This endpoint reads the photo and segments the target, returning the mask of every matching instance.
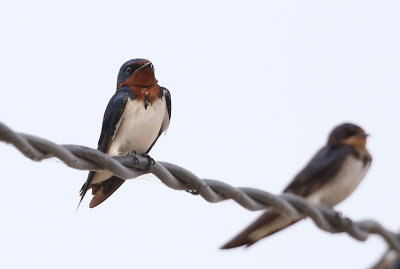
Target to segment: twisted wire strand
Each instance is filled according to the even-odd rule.
[[[333,233],[340,233],[345,232],[355,239],[361,241],[366,241],[370,233],[381,236],[392,249],[400,254],[400,241],[396,234],[386,229],[375,220],[365,220],[355,222],[331,209],[326,207],[313,205],[303,198],[293,194],[285,193],[278,196],[262,190],[251,188],[236,188],[223,182],[211,179],[201,179],[189,171],[177,165],[166,162],[156,162],[147,170],[149,159],[139,156],[117,156],[111,157],[95,149],[77,145],[59,145],[40,137],[22,133],[17,133],[0,121],[0,140],[11,144],[27,157],[35,161],[39,161],[54,157],[58,158],[69,167],[81,170],[107,170],[124,179],[131,179],[147,173],[151,173],[158,177],[167,187],[177,190],[186,190],[203,198],[210,203],[215,203],[231,199],[246,209],[254,211],[273,207],[277,211],[288,218],[309,217],[322,230]],[[133,158],[137,158],[136,163]]]

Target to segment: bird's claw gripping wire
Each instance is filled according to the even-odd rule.
[[[155,165],[155,160],[149,156],[149,155],[145,153],[146,154],[142,154],[139,156],[145,157],[148,161],[148,162],[145,168],[143,169],[146,171],[150,169],[151,167],[151,166]]]
[[[334,222],[336,226],[340,226],[344,225],[347,226],[351,226],[353,225],[353,221],[350,218],[346,217],[340,212],[335,211],[335,222]]]
[[[133,158],[133,162],[134,166],[135,166],[139,165],[139,161],[137,157],[136,151],[132,151],[131,153],[130,151],[127,155],[132,157]]]

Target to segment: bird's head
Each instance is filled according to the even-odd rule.
[[[149,87],[154,85],[158,82],[155,77],[153,64],[149,61],[145,59],[133,59],[128,61],[121,66],[118,76],[117,81],[117,89],[118,89],[124,86],[128,86]]]
[[[365,147],[366,145],[366,140],[368,136],[368,134],[360,127],[354,124],[350,123],[344,123],[334,128],[331,132],[328,139],[328,145],[333,145],[346,144],[357,147]]]

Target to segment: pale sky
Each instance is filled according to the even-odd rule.
[[[337,206],[337,210],[355,220],[374,219],[395,232],[400,228],[398,209],[400,180],[396,173],[399,166],[400,64],[400,1],[248,1],[244,4],[233,1],[204,1],[197,3],[170,1],[117,1],[107,4],[102,1],[70,1],[63,3],[21,0],[0,3],[0,120],[18,131],[37,135],[59,143],[97,147],[104,110],[115,89],[117,72],[124,61],[134,58],[147,58],[153,62],[159,84],[169,89],[172,96],[172,119],[167,135],[160,138],[150,154],[156,160],[172,162],[188,169],[201,177],[221,180],[235,186],[255,187],[278,194],[325,142],[331,129],[339,123],[350,121],[358,124],[371,134],[368,146],[374,160],[365,180],[349,199]],[[0,143],[0,156],[2,171],[0,268],[313,268],[366,268],[374,263],[387,247],[380,237],[372,236],[365,242],[358,242],[344,234],[334,235],[321,231],[309,220],[303,221],[244,250],[220,251],[219,247],[256,218],[262,212],[249,212],[231,201],[211,205],[200,197],[169,189],[154,176],[148,175],[128,182],[103,204],[93,209],[88,208],[89,198],[84,200],[78,212],[74,213],[79,198],[78,192],[88,172],[74,170],[53,159],[38,163],[30,161],[9,145]]]

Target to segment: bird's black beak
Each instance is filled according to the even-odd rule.
[[[154,70],[154,67],[152,63],[150,62],[149,62],[145,64],[136,70],[135,73],[139,71],[139,72],[145,70],[145,69],[149,69]]]
[[[359,133],[361,134],[356,134],[355,137],[364,138],[365,138],[371,135],[367,133]]]
[[[149,87],[154,85],[158,82],[156,78],[155,77],[153,64],[151,62],[147,62],[147,63],[143,65],[135,71],[130,79],[128,79],[126,84],[129,85],[137,86],[142,87]]]

